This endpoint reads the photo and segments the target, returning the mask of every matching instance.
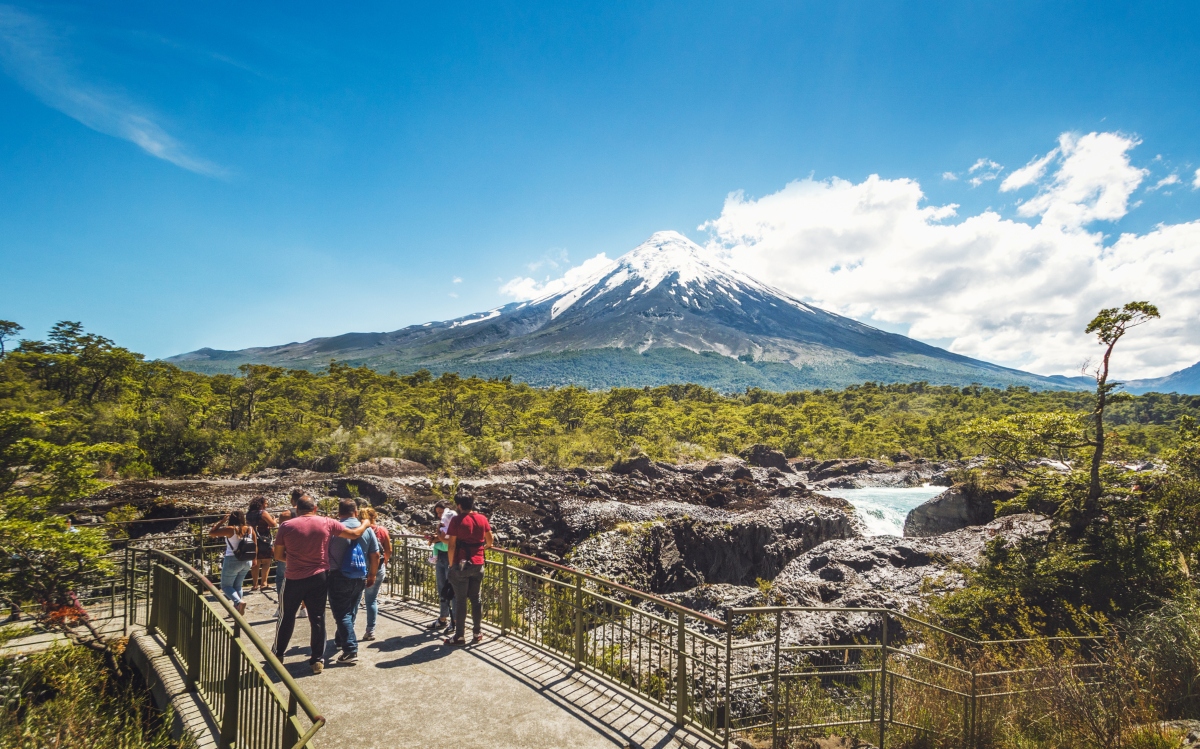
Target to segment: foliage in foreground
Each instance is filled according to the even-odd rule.
[[[147,690],[128,679],[122,680],[113,672],[100,654],[81,647],[66,646],[53,648],[33,655],[0,659],[0,699],[3,703],[0,713],[0,749],[66,749],[74,746],[95,749],[182,749],[187,744],[170,739],[170,715],[159,714],[149,702]]]

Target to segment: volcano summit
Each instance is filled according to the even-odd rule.
[[[184,368],[206,372],[232,371],[246,362],[317,370],[332,360],[406,373],[420,368],[483,376],[507,376],[536,385],[576,384],[590,388],[655,385],[690,382],[729,392],[755,386],[774,390],[837,387],[868,381],[885,383],[925,381],[934,384],[1026,385],[1038,389],[1074,389],[1078,385],[1063,378],[1044,377],[965,357],[816,308],[733,269],[677,232],[660,232],[574,286],[526,302],[514,303],[451,321],[427,323],[385,333],[353,333],[278,346],[225,351],[206,348],[167,359]]]

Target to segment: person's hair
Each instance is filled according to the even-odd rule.
[[[372,522],[375,522],[377,518],[377,512],[373,506],[368,505],[361,508],[358,512],[358,516],[360,520],[368,520]]]
[[[248,531],[248,526],[246,522],[246,516],[244,511],[238,509],[230,512],[229,516],[228,525],[237,529],[238,535],[241,536],[246,535]]]
[[[466,494],[459,494],[456,498],[457,503],[464,511],[469,512],[473,511],[475,502],[474,498]]]
[[[338,505],[339,516],[355,516],[358,510],[358,506],[354,499],[340,499]]]
[[[301,496],[295,499],[294,503],[297,509],[300,514],[306,514],[315,510],[317,506],[315,500],[306,494],[302,494]]]
[[[290,491],[290,499],[292,504],[294,505],[298,504],[299,500],[303,497],[307,496],[307,493],[300,487],[293,487]]]
[[[434,508],[436,510],[443,510],[447,509],[447,505],[445,501],[440,500],[435,503]]]
[[[264,511],[266,504],[266,498],[261,496],[251,499],[248,508],[248,513],[258,512],[260,513]]]

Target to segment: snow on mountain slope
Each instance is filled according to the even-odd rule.
[[[652,291],[665,281],[672,279],[672,293],[679,295],[681,302],[688,304],[698,297],[722,292],[737,304],[739,294],[756,294],[774,297],[803,310],[810,310],[806,305],[730,267],[715,257],[707,256],[702,248],[677,232],[663,231],[654,234],[645,242],[565,292],[556,292],[533,300],[527,305],[538,305],[552,300],[551,319],[556,318],[580,300],[586,305],[626,285],[632,280],[637,282],[629,294],[629,298]]]

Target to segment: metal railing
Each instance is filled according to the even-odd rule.
[[[1039,669],[996,669],[987,656],[988,650],[1055,641],[1088,642],[1099,638],[1051,638],[1028,641],[976,641],[894,611],[880,608],[770,607],[729,608],[722,621],[644,592],[572,568],[503,549],[489,549],[481,595],[484,620],[506,635],[565,659],[579,669],[635,694],[672,714],[677,725],[686,725],[727,746],[735,735],[769,738],[773,747],[787,746],[792,736],[840,732],[861,734],[883,749],[921,732],[950,745],[976,747],[988,708],[1004,700],[1036,690],[1024,676]],[[385,581],[389,594],[435,607],[440,603],[429,545],[418,535],[398,537]],[[813,645],[788,643],[784,638],[787,617],[866,617],[852,628],[870,634],[864,641]]]
[[[183,560],[167,551],[127,547],[125,551],[123,603],[126,628],[140,624],[164,638],[166,650],[177,658],[185,672],[188,691],[195,691],[211,712],[220,728],[219,746],[223,749],[296,749],[311,746],[311,739],[326,722],[261,638],[205,575]],[[278,686],[267,673],[267,667],[278,677]],[[197,555],[203,557],[203,546]]]

